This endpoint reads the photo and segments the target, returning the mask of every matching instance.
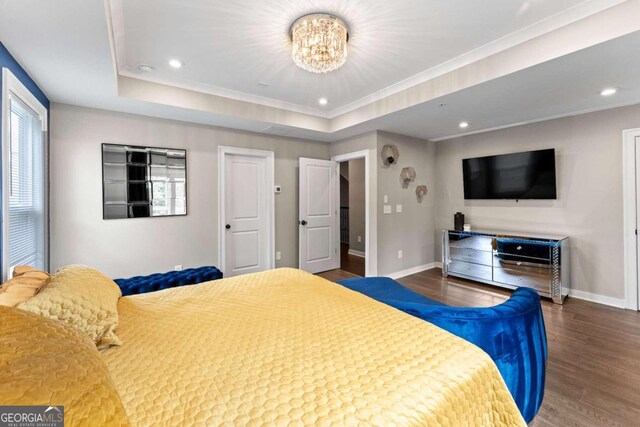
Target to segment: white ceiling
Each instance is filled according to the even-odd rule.
[[[341,136],[350,136],[376,129],[417,137],[435,140],[453,137],[457,134],[469,134],[499,128],[640,103],[640,55],[628,54],[640,50],[640,31],[590,48],[496,79],[385,116],[370,122],[363,123],[347,130]],[[617,87],[616,96],[604,97],[598,92],[605,87]],[[469,121],[469,127],[463,131],[458,127],[459,121]]]
[[[566,13],[568,19],[572,8],[585,0],[504,0],[480,1],[458,0],[406,0],[400,1],[378,0],[270,0],[266,1],[244,0],[227,1],[193,0],[186,2],[179,0],[138,0],[114,2],[113,20],[121,21],[115,49],[123,51],[120,69],[141,77],[203,90],[225,89],[302,106],[320,109],[317,98],[326,97],[330,102],[325,109],[330,110],[342,107],[452,59],[558,14]],[[288,31],[292,22],[300,16],[319,11],[328,12],[344,19],[350,30],[348,62],[332,74],[317,75],[301,70],[292,63]],[[178,71],[166,64],[170,58],[179,58],[186,65]],[[141,75],[138,69],[139,64],[148,64],[157,68],[152,73]],[[269,87],[259,86],[257,82],[267,82]]]
[[[274,116],[281,117],[283,111],[302,112],[328,120],[377,101],[385,103],[390,95],[491,56],[513,46],[591,16],[597,16],[616,4],[640,4],[640,0],[504,0],[482,1],[448,0],[409,0],[393,2],[380,0],[283,0],[253,1],[189,0],[106,0],[0,0],[0,39],[39,84],[52,101],[226,127],[328,141],[378,129],[430,139],[450,137],[460,132],[458,121],[469,120],[471,132],[640,102],[640,57],[629,55],[640,47],[640,31],[593,45],[468,87],[457,88],[442,96],[362,118],[332,132],[315,130],[300,123],[287,126],[264,119],[182,106],[171,102],[151,102],[119,95],[118,74],[199,91],[262,106],[278,107]],[[352,33],[348,62],[342,69],[324,76],[300,71],[291,61],[287,33],[290,22],[300,15],[317,10],[338,14],[348,22]],[[621,88],[614,98],[601,98],[597,92],[606,84]],[[186,63],[180,71],[168,68],[167,59],[175,57]],[[136,68],[141,62],[156,66],[152,73],[140,74]],[[316,104],[320,96],[329,97],[329,105],[323,109]],[[269,88],[256,85],[265,80]]]

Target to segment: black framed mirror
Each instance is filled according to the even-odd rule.
[[[103,205],[103,219],[117,219],[187,215],[187,171],[186,150],[102,143]]]

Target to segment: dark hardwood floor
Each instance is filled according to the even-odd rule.
[[[544,401],[537,417],[530,425],[538,427],[547,426],[640,426],[640,313],[611,307],[576,299],[568,298],[563,306],[553,304],[550,300],[543,299],[543,309],[549,345],[549,353]],[[453,306],[489,306],[501,303],[509,297],[510,291],[455,278],[442,278],[440,269],[433,269],[397,280],[418,293]],[[331,281],[336,281],[354,275],[340,270],[333,270],[319,275]]]
[[[365,258],[360,256],[352,255],[348,253],[349,245],[341,244],[341,270],[346,271],[352,274],[359,276],[365,276]]]

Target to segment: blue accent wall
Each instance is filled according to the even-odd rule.
[[[21,82],[41,103],[48,111],[50,103],[47,97],[32,79],[0,41],[0,68],[8,68]],[[2,76],[0,73],[0,86],[2,83]]]

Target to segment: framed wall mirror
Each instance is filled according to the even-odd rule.
[[[103,199],[103,219],[116,219],[186,215],[187,211],[186,150],[113,144],[103,143],[102,148]]]

